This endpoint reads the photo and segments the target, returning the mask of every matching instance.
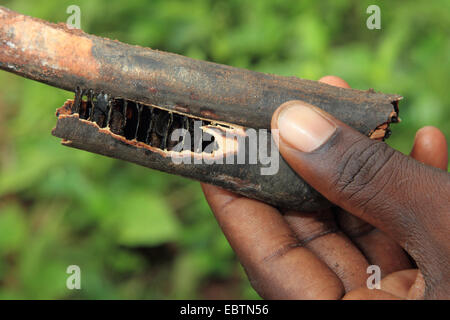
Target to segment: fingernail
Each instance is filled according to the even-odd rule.
[[[316,149],[327,141],[336,130],[336,125],[317,111],[311,106],[305,103],[296,102],[286,106],[280,113],[277,121],[280,138],[293,147],[303,152],[310,152]]]

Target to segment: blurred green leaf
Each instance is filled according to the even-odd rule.
[[[23,244],[26,238],[28,226],[22,210],[18,205],[14,204],[7,204],[9,205],[0,206],[0,256],[18,250]]]
[[[150,194],[141,193],[135,194],[123,193],[122,200],[118,205],[117,211],[114,215],[117,223],[118,235],[118,243],[130,246],[142,246],[146,245],[153,246],[176,240],[180,226],[171,209],[165,201],[160,197]]]

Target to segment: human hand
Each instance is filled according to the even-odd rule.
[[[355,299],[450,298],[450,176],[447,172],[447,147],[444,135],[437,128],[427,127],[417,131],[411,157],[403,155],[382,142],[371,140],[324,112],[301,102],[288,102],[278,108],[272,119],[272,129],[279,129],[279,150],[289,165],[311,185],[340,208],[314,213],[282,212],[264,203],[237,195],[214,186],[202,184],[203,191],[223,231],[243,266],[254,288],[265,299]],[[368,265],[379,265],[383,276],[380,290],[366,288]],[[325,77],[320,80],[335,86],[348,87],[344,80],[334,77]]]

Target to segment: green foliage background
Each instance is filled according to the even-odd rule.
[[[204,200],[198,183],[115,160],[60,146],[59,140],[49,134],[55,123],[54,111],[73,94],[0,71],[0,298],[86,298],[90,299],[147,298],[257,298]],[[401,94],[405,97],[401,104],[402,123],[395,126],[388,143],[406,154],[410,151],[415,131],[426,124],[440,127],[450,137],[449,53],[450,1],[302,1],[242,0],[220,1],[142,1],[138,0],[118,1],[4,1],[0,4],[22,13],[55,22],[66,22],[68,5],[77,4],[81,9],[81,26],[84,31],[113,39],[258,71],[316,79],[327,74],[342,76],[353,87]],[[73,264],[80,265],[82,273],[81,290],[66,290],[66,267]],[[382,30],[366,29],[366,7],[376,3],[381,7]]]

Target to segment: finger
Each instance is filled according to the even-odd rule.
[[[344,210],[338,209],[337,212],[337,218],[339,226],[343,231],[361,251],[371,265],[376,265],[380,268],[382,278],[391,273],[402,270],[411,268],[412,265],[408,256],[404,251],[402,247],[391,238],[386,235],[385,233],[366,222],[350,214]]]
[[[396,151],[383,142],[371,140],[320,109],[300,101],[292,101],[282,105],[274,114],[272,120],[272,127],[275,140],[279,135],[279,149],[285,159],[295,171],[299,174],[312,186],[335,204],[379,228],[404,246],[408,243],[408,249],[414,258],[431,261],[436,258],[436,242],[441,249],[445,250],[445,234],[436,232],[436,223],[447,223],[447,216],[435,214],[448,211],[450,183],[449,175],[444,171],[429,167]],[[418,243],[418,236],[424,238]],[[431,233],[436,239],[427,236]],[[429,195],[433,195],[432,202]]]
[[[446,139],[444,135],[440,130],[432,126],[428,126],[424,127],[417,131],[413,147],[410,156],[419,161],[428,165],[447,171],[448,161],[448,149]]]
[[[350,88],[350,85],[344,80],[339,77],[330,75],[328,75],[319,79],[319,81],[333,86],[345,88]]]
[[[365,256],[369,263],[380,267],[382,277],[397,271],[412,268],[409,258],[402,248],[397,243],[382,232],[366,222],[350,214],[344,210],[339,209],[337,212],[337,218],[339,226],[343,231],[359,249],[361,253]],[[339,87],[350,88],[347,82],[340,78],[335,76],[324,76],[319,81]]]
[[[346,292],[353,290],[364,285],[367,278],[366,270],[369,265],[367,261],[360,251],[355,246],[347,236],[338,229],[332,210],[324,210],[326,211],[311,213],[304,213],[289,211],[284,216],[289,225],[296,235],[302,245],[311,251],[329,267],[339,278],[342,282]]]
[[[373,289],[369,289],[364,287],[357,289],[350,292],[346,294],[343,298],[343,300],[401,300],[402,298],[389,293],[382,290]]]
[[[408,298],[409,293],[412,287],[416,280],[419,270],[417,269],[405,269],[407,270],[402,270],[388,275],[388,276],[381,280],[380,285],[380,289],[384,291],[404,299]]]
[[[423,299],[425,295],[425,284],[424,279],[422,273],[418,270],[416,278],[409,291],[406,299],[415,300]]]
[[[341,282],[331,270],[309,250],[302,246],[279,212],[274,208],[258,201],[238,196],[214,186],[202,184],[203,191],[210,206],[231,246],[236,253],[256,291],[264,298],[275,299],[338,299],[345,293]]]
[[[379,289],[376,288],[370,289],[366,287],[360,288],[347,294],[342,298],[345,300],[387,300],[410,299],[415,297],[410,296],[411,288],[414,284],[417,277],[418,271],[417,269],[411,269],[407,270],[403,270],[389,275],[385,278],[381,280]]]

